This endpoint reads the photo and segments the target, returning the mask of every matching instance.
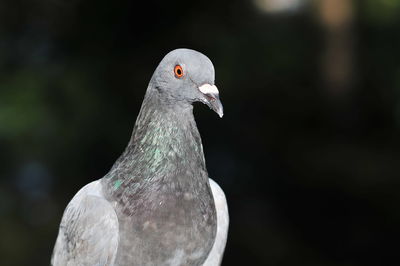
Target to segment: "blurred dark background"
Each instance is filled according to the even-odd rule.
[[[400,195],[398,191],[400,171],[400,0],[252,0],[193,1],[19,0],[9,1],[1,0],[0,8],[0,265],[48,265],[62,214],[69,200],[85,184],[105,175],[127,144],[149,80],[156,66],[165,54],[174,48],[185,47],[202,51],[214,62],[217,81],[226,115],[221,120],[205,106],[196,105],[195,114],[203,140],[209,173],[224,189],[229,202],[231,222],[228,242],[223,265],[400,265],[399,250]]]

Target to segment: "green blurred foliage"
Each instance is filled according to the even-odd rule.
[[[365,15],[367,19],[373,23],[380,24],[380,25],[385,24],[391,24],[396,22],[400,18],[398,18],[400,7],[400,0],[382,0],[380,1],[368,0],[365,1],[359,1],[361,6],[363,6],[366,14]]]

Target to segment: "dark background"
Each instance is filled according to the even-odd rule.
[[[165,54],[174,48],[185,47],[201,51],[213,61],[216,71],[216,80],[226,112],[222,120],[202,104],[196,104],[195,114],[202,137],[209,173],[224,189],[229,203],[231,224],[223,265],[400,265],[399,246],[400,101],[400,0],[348,0],[160,1],[52,0],[1,0],[0,8],[0,265],[48,265],[63,210],[74,194],[85,184],[105,175],[127,144],[149,80],[156,66]]]

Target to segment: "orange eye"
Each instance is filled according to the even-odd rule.
[[[174,69],[174,73],[176,78],[180,78],[184,75],[182,67],[180,65],[176,65]]]

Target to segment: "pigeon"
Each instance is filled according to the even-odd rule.
[[[190,49],[177,49],[168,53],[162,60],[151,77],[146,93],[129,142],[125,150],[105,176],[88,184],[79,190],[66,207],[60,225],[51,260],[51,265],[137,265],[141,266],[166,265],[174,266],[185,265],[200,265],[213,266],[221,263],[227,239],[229,219],[227,204],[223,190],[208,176],[201,138],[193,114],[193,102],[200,102],[206,104],[222,118],[223,110],[218,90],[214,83],[215,76],[214,67],[210,59],[201,53]]]

